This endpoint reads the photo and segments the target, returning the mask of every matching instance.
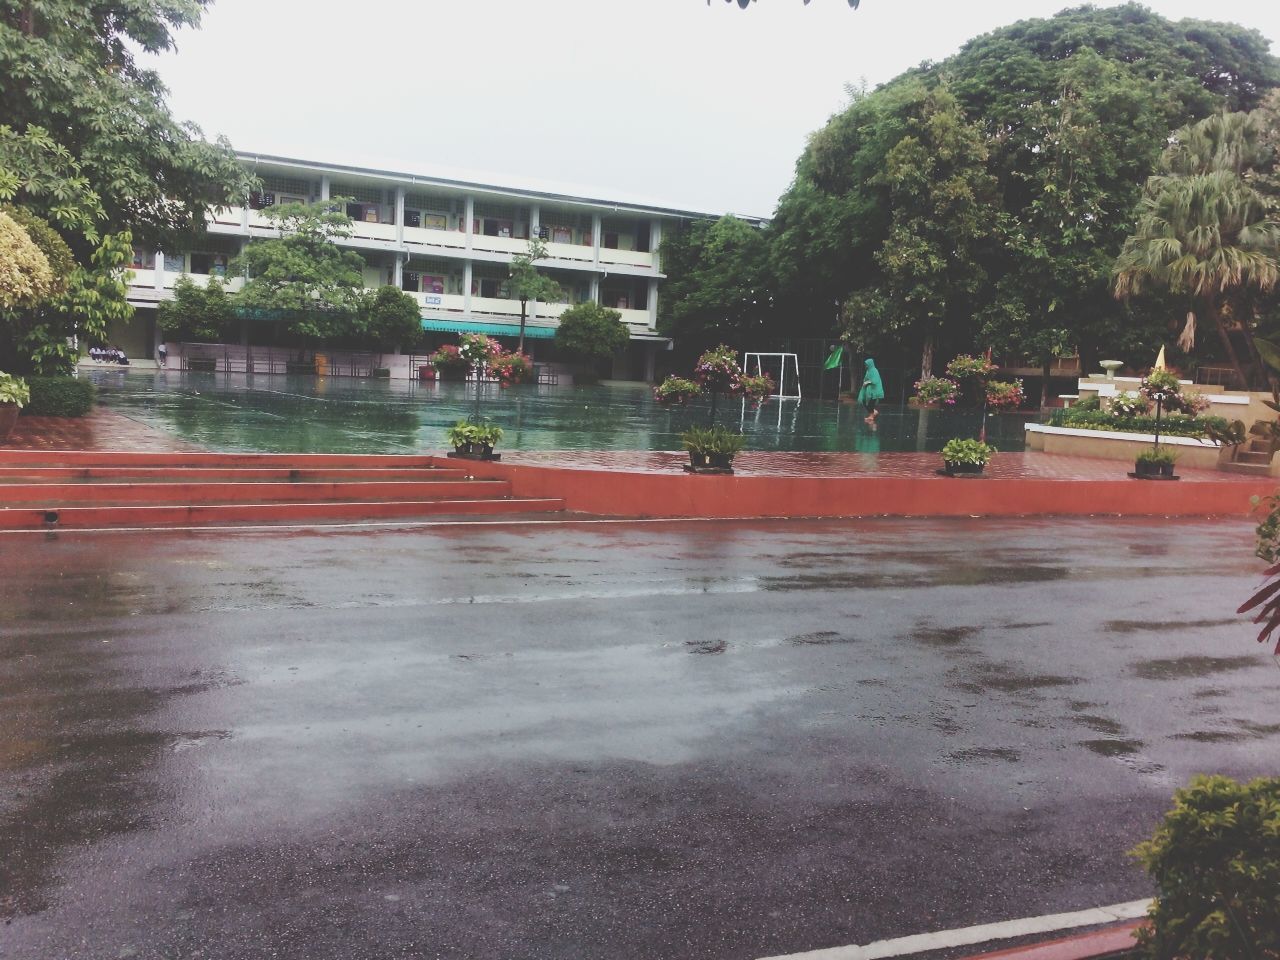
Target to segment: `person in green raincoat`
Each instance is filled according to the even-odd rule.
[[[878,416],[877,405],[885,396],[881,377],[872,358],[867,358],[865,362],[865,371],[862,385],[856,400],[867,410],[868,415],[864,418],[867,423],[874,424]]]

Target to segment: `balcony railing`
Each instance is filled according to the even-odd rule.
[[[466,237],[464,231],[453,231],[405,226],[404,231],[404,243],[408,246],[441,247],[460,249],[466,247]]]

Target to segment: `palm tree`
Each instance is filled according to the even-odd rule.
[[[1155,288],[1188,295],[1206,317],[1214,321],[1227,356],[1244,386],[1251,382],[1231,340],[1231,332],[1239,328],[1248,347],[1251,367],[1257,355],[1247,308],[1249,295],[1268,293],[1280,280],[1280,222],[1271,214],[1264,199],[1249,183],[1245,173],[1270,163],[1269,152],[1259,146],[1256,127],[1247,114],[1213,116],[1179,132],[1163,160],[1162,173],[1149,179],[1139,204],[1136,230],[1126,241],[1114,267],[1116,297],[1124,298]],[[1194,312],[1183,336],[1194,334]]]

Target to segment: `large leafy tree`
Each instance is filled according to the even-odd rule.
[[[381,286],[376,291],[366,292],[356,312],[354,333],[356,341],[361,347],[380,353],[386,353],[397,348],[412,349],[421,341],[423,334],[421,315],[417,301],[410,295],[392,286]]]
[[[237,296],[237,305],[252,318],[286,323],[289,336],[298,343],[312,344],[347,334],[364,296],[363,260],[359,253],[339,247],[334,240],[351,235],[351,218],[346,214],[344,197],[307,204],[281,204],[263,212],[280,227],[280,237],[252,240],[233,263],[232,270],[243,270],[247,280]]]
[[[1269,293],[1280,281],[1280,218],[1245,176],[1249,170],[1274,170],[1275,159],[1254,114],[1219,114],[1180,131],[1163,157],[1161,173],[1149,179],[1137,211],[1137,224],[1115,263],[1117,297],[1137,296],[1152,288],[1186,296],[1215,325],[1225,353],[1243,384],[1255,382],[1261,371],[1253,336],[1253,299]]]
[[[205,286],[199,286],[184,274],[175,283],[173,299],[160,302],[157,311],[157,323],[167,339],[194,342],[225,342],[233,337],[238,324],[232,296],[228,293],[219,277],[210,275]]]
[[[1144,356],[1165,331],[1157,312],[1112,298],[1110,268],[1132,225],[1130,214],[1173,129],[1222,109],[1253,109],[1280,80],[1280,68],[1260,33],[1236,25],[1167,20],[1135,4],[1101,10],[1083,6],[1047,19],[1023,21],[976,39],[948,61],[923,65],[873,91],[854,91],[848,107],[812,136],[770,228],[770,255],[783,309],[775,314],[779,334],[824,332],[830,328],[834,302],[882,307],[862,311],[849,332],[875,350],[891,345],[920,350],[927,335],[914,300],[906,302],[901,278],[886,268],[886,256],[908,257],[920,237],[945,235],[946,219],[937,214],[902,237],[903,191],[888,182],[889,157],[920,117],[920,89],[947,88],[965,121],[979,129],[986,152],[985,173],[994,179],[995,242],[965,247],[973,267],[938,285],[932,296],[975,304],[981,330],[973,334],[981,347],[996,341],[1007,351],[1043,356],[1068,339],[1088,357],[1105,350],[1122,358]]]
[[[869,342],[908,337],[922,344],[921,377],[932,375],[934,343],[941,335],[964,343],[972,338],[973,297],[982,289],[987,275],[981,259],[996,229],[995,179],[985,171],[986,147],[979,128],[966,122],[955,99],[944,86],[930,90],[917,81],[905,94],[916,99],[915,109],[904,118],[903,135],[886,154],[883,171],[877,177],[887,194],[890,222],[885,238],[872,257],[878,272],[871,284],[854,294],[846,304],[846,336],[862,350]]]
[[[513,298],[520,300],[521,308],[518,346],[516,351],[523,355],[526,324],[527,305],[529,301],[549,301],[559,298],[562,292],[558,283],[538,271],[536,264],[548,256],[545,242],[535,237],[530,239],[526,251],[514,255],[510,270],[510,288]]]
[[[609,359],[624,349],[629,342],[630,336],[628,328],[621,320],[621,313],[617,310],[604,307],[592,300],[572,306],[561,315],[555,338],[556,345],[565,355],[584,364],[593,365]]]
[[[773,300],[767,241],[761,229],[730,215],[717,220],[695,221],[685,229],[669,232],[660,245],[663,268],[670,278],[659,301],[658,330],[675,338],[683,348],[695,352],[722,342],[749,348],[764,335]]]
[[[169,114],[165,89],[156,72],[140,67],[133,51],[159,52],[173,48],[175,29],[196,26],[209,0],[131,0],[127,3],[86,3],[75,0],[0,0],[0,171],[0,185],[17,182],[13,198],[65,229],[86,216],[115,231],[129,229],[135,240],[153,247],[176,235],[201,231],[210,207],[241,202],[248,185],[247,175],[226,143],[207,144],[195,126],[178,122]]]

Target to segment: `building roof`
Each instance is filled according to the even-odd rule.
[[[521,198],[531,201],[545,201],[572,204],[610,212],[653,215],[689,219],[717,219],[724,214],[690,209],[618,196],[610,199],[591,192],[591,188],[537,181],[529,178],[510,178],[472,172],[452,172],[447,176],[440,173],[407,172],[375,167],[336,163],[237,150],[236,155],[249,166],[263,165],[305,169],[316,174],[334,174],[369,177],[400,182],[406,186],[429,189],[435,187]],[[764,223],[767,218],[741,215],[742,220],[758,225]]]

